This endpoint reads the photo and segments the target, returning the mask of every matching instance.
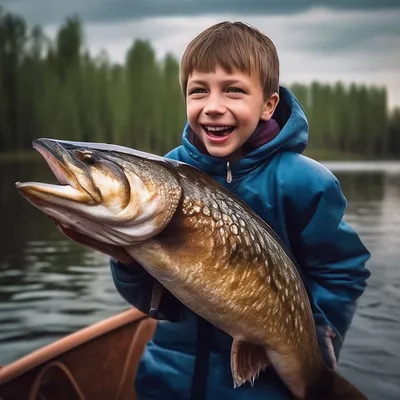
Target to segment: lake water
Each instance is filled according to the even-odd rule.
[[[55,182],[44,162],[0,163],[0,214],[2,225],[0,247],[0,364],[7,364],[31,351],[81,328],[126,309],[127,305],[115,290],[110,276],[107,257],[77,245],[60,234],[51,221],[24,200],[17,192],[14,186],[15,181],[37,180]],[[336,172],[348,201],[347,219],[357,230],[372,254],[368,267],[372,273],[366,292],[360,301],[359,307],[341,353],[340,370],[373,400],[399,400],[400,394],[400,163],[377,164],[329,163],[329,167]]]

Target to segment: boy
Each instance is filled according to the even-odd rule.
[[[185,99],[188,122],[184,128],[182,145],[170,152],[166,157],[181,160],[202,169],[249,204],[275,231],[286,244],[303,270],[306,284],[311,296],[313,312],[323,356],[329,366],[335,368],[339,352],[355,311],[356,301],[364,291],[369,272],[364,267],[370,255],[357,235],[343,220],[346,201],[334,176],[318,163],[301,155],[306,145],[308,136],[308,124],[302,108],[289,90],[279,86],[279,62],[275,47],[270,39],[255,29],[241,23],[222,22],[209,28],[196,37],[189,45],[182,58],[180,82]],[[248,383],[234,390],[230,369],[230,353],[232,338],[199,318],[165,290],[158,309],[158,327],[153,339],[148,345],[140,363],[135,384],[140,399],[265,399],[278,400],[294,398],[271,369],[267,369],[255,382],[254,388]],[[149,313],[154,280],[144,269],[128,256],[121,253],[111,260],[111,271],[117,289],[127,301],[144,312]]]

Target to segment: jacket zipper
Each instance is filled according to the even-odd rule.
[[[227,173],[226,180],[229,184],[230,183],[232,182],[232,175],[231,168],[229,160],[227,163]]]

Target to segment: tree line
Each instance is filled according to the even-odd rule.
[[[48,137],[64,139],[116,143],[163,155],[180,142],[182,129],[186,120],[184,104],[179,85],[179,62],[172,54],[167,54],[162,60],[157,59],[152,44],[144,40],[134,40],[122,64],[111,62],[105,50],[93,56],[84,46],[84,28],[78,16],[68,17],[60,27],[54,40],[50,40],[38,24],[30,28],[21,16],[6,12],[0,7],[0,152],[15,152],[30,149],[32,140],[39,137]],[[400,157],[400,109],[388,110],[386,88],[353,84],[347,86],[339,82],[333,85],[314,82],[310,85],[294,84],[288,86],[295,94],[303,106],[310,124],[309,149],[356,155],[371,158],[391,158]]]

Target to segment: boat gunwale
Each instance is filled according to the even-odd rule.
[[[98,322],[89,325],[75,332],[69,334],[53,342],[41,347],[10,363],[0,367],[0,387],[11,380],[16,378],[46,362],[59,356],[96,338],[130,323],[137,322],[150,317],[139,310],[135,308],[131,308],[127,310]]]

